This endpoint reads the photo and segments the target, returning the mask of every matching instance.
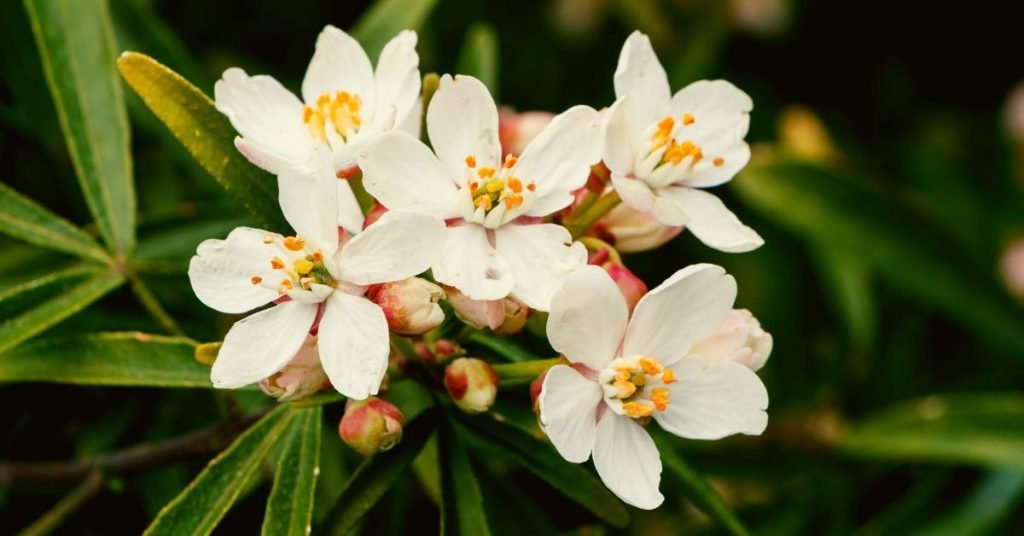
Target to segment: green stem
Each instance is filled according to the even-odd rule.
[[[575,217],[567,226],[572,234],[573,238],[577,238],[581,236],[594,224],[614,208],[621,202],[621,198],[616,191],[613,190],[598,199],[589,209]]]
[[[546,359],[511,363],[493,364],[492,368],[499,378],[501,387],[507,387],[523,385],[531,382],[540,375],[547,371],[551,367],[556,365],[565,363],[564,359],[560,357]]]
[[[614,264],[623,265],[621,256],[615,248],[606,242],[595,237],[585,236],[578,239],[588,249],[598,251],[604,250],[608,252],[609,258]]]
[[[93,471],[69,494],[62,499],[58,503],[29,526],[22,530],[21,536],[39,536],[50,534],[64,522],[66,518],[75,512],[87,501],[103,489],[103,477],[99,471]]]
[[[143,306],[161,326],[167,332],[176,336],[186,336],[185,332],[181,329],[173,319],[163,308],[155,297],[146,286],[138,275],[133,274],[128,275],[132,290]]]

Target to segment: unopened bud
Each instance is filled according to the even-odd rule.
[[[489,364],[481,359],[463,357],[454,360],[446,367],[444,383],[449,394],[460,409],[469,414],[477,414],[487,411],[494,403],[496,398],[499,379]]]
[[[275,398],[280,402],[287,402],[305,398],[320,391],[328,381],[327,377],[322,367],[319,355],[316,336],[307,335],[306,340],[295,355],[284,368],[271,376],[260,381],[259,386],[264,393]]]
[[[529,307],[521,301],[516,298],[508,297],[500,300],[503,311],[503,319],[501,324],[493,330],[497,333],[505,335],[515,335],[522,331],[529,317],[530,311]]]
[[[554,117],[553,113],[542,111],[530,111],[518,113],[509,108],[502,108],[499,112],[499,137],[503,154],[512,154],[517,155],[522,154],[526,147],[548,124]]]
[[[386,317],[390,330],[398,334],[411,336],[420,335],[437,327],[444,321],[444,314],[438,302],[446,295],[441,287],[421,278],[413,277],[407,279],[375,286],[368,293],[369,298],[381,307]]]
[[[391,449],[401,441],[405,417],[397,407],[381,399],[372,396],[362,401],[351,400],[347,402],[345,412],[339,424],[339,434],[344,442],[364,456],[370,456]]]
[[[750,311],[745,309],[731,310],[727,318],[715,333],[695,343],[690,354],[712,362],[734,361],[756,371],[763,367],[770,355],[773,345],[772,335],[761,328],[760,324]]]
[[[461,346],[457,343],[448,339],[439,339],[433,342],[419,341],[414,344],[414,348],[421,361],[428,365],[432,366],[444,363],[454,358],[464,355],[464,351]]]
[[[453,309],[457,317],[466,324],[476,329],[496,329],[501,326],[505,318],[505,307],[501,300],[473,300],[453,287],[445,286],[446,299]]]
[[[617,206],[601,219],[595,227],[603,234],[610,238],[618,251],[625,253],[641,252],[657,248],[666,243],[676,236],[684,229],[680,226],[668,226],[659,222],[656,218],[649,214],[634,209],[624,203]]]

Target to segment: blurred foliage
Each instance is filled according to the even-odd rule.
[[[487,3],[452,0],[225,2],[134,0],[4,0],[0,29],[0,274],[0,402],[10,409],[0,431],[0,533],[30,528],[66,534],[142,533],[194,533],[218,526],[227,534],[353,531],[373,534],[444,533],[533,533],[1008,534],[1024,528],[1024,311],[998,278],[997,265],[1007,242],[1024,234],[1024,133],[1005,128],[1003,101],[1024,73],[1016,63],[983,61],[1016,49],[1018,19],[1001,3],[985,9],[928,9],[909,3],[808,3],[785,0],[563,0]],[[652,513],[625,508],[601,487],[589,467],[567,464],[540,440],[525,386],[501,391],[496,420],[439,414],[424,391],[411,382],[396,383],[389,396],[411,421],[398,448],[363,463],[332,431],[342,412],[335,396],[276,408],[235,442],[212,441],[150,467],[133,467],[121,455],[195,434],[212,434],[267,413],[271,401],[257,393],[207,390],[206,369],[191,359],[195,341],[218,341],[234,319],[207,310],[193,297],[184,271],[197,243],[241,225],[277,224],[272,179],[224,148],[234,134],[206,100],[221,70],[234,64],[298,86],[317,33],[327,22],[351,30],[373,56],[398,29],[417,28],[422,72],[471,72],[485,81],[505,105],[559,111],[575,103],[608,106],[619,46],[634,27],[650,35],[676,89],[697,78],[727,78],[754,96],[752,164],[727,188],[726,202],[768,242],[757,252],[735,256],[712,251],[684,233],[660,251],[630,256],[629,266],[651,285],[694,260],[720,263],[740,281],[740,306],[752,309],[775,338],[774,354],[762,373],[773,402],[765,436],[705,443],[661,437],[666,505]],[[516,363],[551,351],[534,338],[515,342],[478,336],[465,343],[473,354]],[[46,460],[71,460],[69,476],[51,481],[25,479],[10,466]],[[225,143],[191,146],[174,138],[184,128]],[[114,61],[122,49],[143,52],[119,60],[128,87],[118,78]],[[99,457],[101,466],[73,464]],[[318,478],[302,481],[311,466]]]

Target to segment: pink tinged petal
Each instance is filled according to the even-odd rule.
[[[617,100],[604,114],[601,125],[601,136],[602,159],[613,175],[619,175],[625,177],[632,176],[637,160],[643,156],[636,151],[639,147],[645,125],[641,124],[638,115],[634,110],[635,97],[628,95]]]
[[[337,191],[338,211],[337,226],[343,227],[347,231],[352,234],[356,234],[362,230],[364,223],[364,215],[356,197],[348,181],[335,179],[337,183]]]
[[[432,272],[437,281],[456,288],[471,299],[478,300],[496,300],[508,296],[514,285],[512,270],[508,262],[489,242],[486,229],[479,225],[468,223],[447,228],[445,241],[439,262],[433,266]]]
[[[430,215],[443,219],[459,217],[462,213],[459,206],[459,192],[448,171],[426,145],[404,132],[392,131],[381,135],[369,142],[359,157],[359,164],[363,172],[363,183],[368,192],[390,210],[403,210]]]
[[[295,301],[288,301],[251,315],[235,323],[227,334],[211,371],[212,384],[218,388],[236,388],[257,382],[281,370],[292,358],[303,344],[316,315],[318,305],[306,304]]]
[[[654,193],[648,185],[641,180],[629,178],[613,173],[611,176],[612,185],[624,203],[635,210],[645,213],[650,213],[654,211],[656,198]]]
[[[245,227],[240,227],[233,230],[225,240],[210,239],[203,242],[198,246],[196,255],[191,259],[188,273],[192,287],[197,297],[206,305],[221,312],[232,314],[242,313],[263,305],[277,298],[279,293],[272,288],[253,283],[254,276],[266,281],[278,280],[282,276],[271,268],[270,261],[278,252],[278,248],[263,241],[266,236],[273,236],[278,243],[282,238],[262,230]]]
[[[453,77],[446,75],[441,78],[440,85],[429,104],[426,123],[431,144],[440,161],[449,169],[448,177],[460,180],[467,174],[466,156],[474,156],[477,168],[485,166],[498,167],[501,150],[498,134],[498,112],[492,97],[483,83],[473,77],[461,75]]]
[[[389,211],[376,222],[346,243],[337,256],[338,276],[343,281],[361,286],[404,279],[424,272],[437,262],[445,237],[445,223],[434,217],[403,212]]]
[[[578,105],[573,107],[554,118],[535,139],[531,141],[510,173],[526,183],[533,183],[536,187],[535,196],[526,211],[526,215],[542,217],[546,216],[571,204],[574,199],[573,192],[585,184],[590,174],[590,167],[600,161],[598,133],[599,115],[595,110],[587,106]]]
[[[763,245],[764,241],[755,231],[741,222],[724,204],[717,196],[701,190],[684,187],[671,186],[657,190],[655,213],[659,220],[668,225],[685,225],[701,242],[720,251],[736,253],[752,251]]]
[[[305,164],[308,160],[315,143],[302,121],[302,102],[272,77],[264,75],[250,76],[242,69],[231,68],[226,70],[214,88],[216,108],[226,116],[245,140],[240,149],[255,164],[273,173],[279,172],[281,164],[287,162],[293,166]]]
[[[572,362],[582,364],[593,370],[601,370],[615,358],[627,326],[628,314],[626,303],[619,289],[604,270],[596,266],[583,266],[567,277],[563,285],[553,298],[547,324],[547,334],[552,347]]]
[[[614,75],[615,97],[620,98],[630,95],[634,98],[634,115],[639,123],[646,126],[655,122],[666,114],[671,96],[667,75],[654,52],[648,37],[636,30],[627,39],[621,51],[617,68]]]
[[[735,280],[719,266],[708,264],[696,264],[678,271],[660,285],[646,294],[637,305],[626,332],[622,354],[626,356],[643,355],[655,357],[668,366],[686,355],[693,343],[711,334],[723,323],[730,311],[737,292]]]
[[[315,160],[316,170],[311,173],[292,171],[285,172],[278,176],[279,196],[279,203],[286,219],[299,236],[305,239],[311,249],[319,249],[327,256],[332,256],[337,248],[338,240],[338,187],[329,151],[324,147],[315,152]]]
[[[570,234],[564,227],[554,224],[533,224],[527,225],[507,224],[495,230],[495,246],[498,252],[509,264],[515,283],[511,294],[535,310],[548,311],[553,297],[569,274],[586,263],[586,249],[582,244],[573,242]]]
[[[658,450],[646,430],[631,419],[617,414],[611,411],[605,411],[598,422],[593,453],[594,465],[604,484],[623,501],[638,508],[650,510],[658,507],[665,499],[659,490],[662,466]]]
[[[664,412],[656,412],[654,417],[662,428],[676,435],[692,439],[716,440],[737,433],[759,436],[766,427],[768,417],[766,411],[769,402],[767,390],[756,374],[748,368],[736,362],[708,363],[700,359],[684,358],[672,366],[677,382],[668,386],[670,393],[668,406]]]
[[[560,365],[550,368],[545,378],[538,400],[541,424],[546,434],[561,456],[571,463],[582,463],[588,459],[594,446],[597,424],[597,409],[602,402],[603,391],[597,383],[584,377],[571,367]]]
[[[319,349],[323,367],[335,389],[349,398],[360,400],[376,394],[387,370],[390,347],[386,317],[380,308],[367,299],[342,292],[334,292],[327,301],[319,332]]]
[[[343,91],[360,96],[363,110],[372,110],[374,105],[374,74],[369,58],[356,40],[338,28],[328,25],[322,30],[317,39],[315,51],[306,72],[302,85],[302,95],[307,104],[314,104],[321,94]]]
[[[417,35],[415,31],[406,30],[399,33],[386,44],[379,57],[375,75],[376,84],[375,106],[371,128],[371,132],[382,132],[394,128],[405,120],[416,105],[420,92],[419,57],[415,49],[417,42]],[[418,115],[415,121],[419,122]]]

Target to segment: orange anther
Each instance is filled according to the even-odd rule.
[[[716,157],[713,161],[713,165],[716,167],[720,167],[725,164],[724,163],[724,159],[720,157]]]
[[[651,401],[659,411],[665,411],[668,405],[670,392],[667,388],[660,387],[652,389]]]
[[[536,189],[536,185],[532,182],[527,185],[527,190],[534,192]]]
[[[253,275],[250,280],[253,285],[257,285],[261,283],[263,278],[257,275]]]
[[[324,257],[322,252],[318,250],[313,252],[312,257],[314,261],[322,261]]]
[[[507,185],[513,192],[517,193],[521,193],[523,186],[521,181],[517,177],[512,176],[507,179]]]
[[[276,270],[284,269],[285,265],[283,261],[278,257],[275,257],[271,259],[271,267]]]
[[[688,113],[684,113],[682,117],[682,123],[687,126],[692,124],[696,121],[695,120],[694,116]]]
[[[511,154],[508,154],[505,159],[504,163],[504,167],[507,169],[512,167],[516,164],[517,160],[517,157]]]
[[[299,251],[305,248],[305,243],[304,239],[294,236],[289,236],[284,239],[283,243],[286,248],[292,251]]]
[[[292,280],[288,279],[283,279],[281,282],[281,287],[284,289],[289,290],[293,288]]]
[[[652,376],[660,374],[663,370],[660,364],[656,359],[647,357],[642,357],[637,361],[645,374]]]
[[[663,383],[667,385],[674,383],[678,381],[675,377],[674,373],[672,369],[666,369],[663,374],[661,379]]]
[[[475,168],[476,166],[476,160],[474,156],[470,155],[465,158],[465,160],[466,166],[470,168]]]
[[[647,417],[653,414],[654,409],[650,406],[638,404],[637,402],[629,402],[624,404],[623,405],[623,410],[627,416],[632,418]]]
[[[485,166],[479,169],[478,172],[479,177],[484,178],[489,178],[493,177],[495,173],[495,169],[493,167]]]
[[[303,122],[308,123],[312,117],[314,112],[312,108],[308,106],[304,106],[303,111]]]
[[[487,196],[481,196],[474,199],[474,204],[477,208],[481,208],[486,211],[492,209],[492,204],[491,199]]]

